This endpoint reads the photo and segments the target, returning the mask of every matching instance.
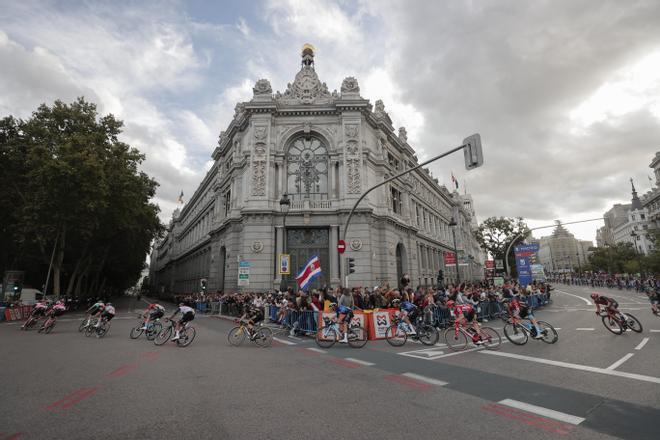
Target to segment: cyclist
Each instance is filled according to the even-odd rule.
[[[648,287],[646,292],[652,307],[652,313],[657,316],[660,312],[660,289],[653,289],[652,287]]]
[[[336,311],[337,321],[343,334],[343,338],[338,342],[343,343],[348,343],[347,334],[347,325],[351,320],[353,316],[353,312],[351,308],[343,305],[338,305],[334,302],[330,304],[330,309]]]
[[[526,302],[520,302],[515,295],[511,300],[508,301],[507,307],[510,315],[518,319],[523,319],[527,318],[534,326],[536,333],[533,337],[536,339],[540,339],[543,337],[542,332],[533,314],[531,309]]]
[[[477,338],[482,333],[478,322],[476,318],[476,314],[474,308],[471,304],[457,304],[452,300],[448,300],[446,304],[447,308],[453,312],[455,318],[459,323],[461,325],[467,327],[467,323],[471,323],[472,328],[475,332],[473,339],[476,345],[480,345],[484,342]]]
[[[177,313],[181,313],[181,318],[176,324],[175,331],[175,335],[172,339],[172,341],[178,340],[180,337],[180,330],[182,326],[194,319],[195,313],[194,309],[188,306],[183,303],[180,303],[178,308],[175,311],[169,318],[171,321]]]
[[[620,312],[618,309],[618,302],[611,298],[597,294],[599,293],[591,293],[591,297],[595,304],[597,309],[595,313],[600,316],[601,306],[604,306],[609,314],[616,316],[620,316]]]
[[[102,321],[109,322],[114,317],[116,312],[114,306],[113,306],[110,302],[106,303],[104,308],[100,315],[100,318],[97,323],[95,327],[99,328],[102,322]]]
[[[44,323],[40,329],[45,329],[47,323],[51,321],[54,323],[57,317],[62,315],[66,311],[66,307],[63,301],[59,300],[51,307],[47,313],[48,319]]]
[[[141,317],[146,318],[142,330],[147,330],[150,321],[159,319],[163,317],[165,312],[165,308],[161,305],[157,303],[150,303]]]
[[[27,328],[28,324],[31,324],[32,321],[38,321],[40,317],[44,317],[48,308],[48,304],[47,304],[46,300],[42,300],[37,302],[29,318],[22,326],[23,329]]]
[[[400,312],[400,316],[403,321],[408,324],[408,326],[412,335],[416,335],[416,331],[411,323],[409,316],[416,308],[414,304],[409,301],[404,301],[400,303],[400,299],[394,299],[391,304],[395,307],[399,307]]]
[[[249,334],[251,339],[253,338],[254,334],[254,325],[264,320],[264,315],[262,309],[258,307],[252,306],[238,319],[241,320],[246,320]]]
[[[92,317],[98,317],[105,307],[105,304],[101,301],[100,300],[95,303],[86,311],[87,317],[87,324],[89,324]]]

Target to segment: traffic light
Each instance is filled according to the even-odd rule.
[[[442,283],[444,279],[444,275],[442,270],[440,270],[438,271],[437,280],[437,284],[442,284]]]
[[[205,292],[207,288],[207,280],[205,279],[201,279],[200,281],[200,285],[203,292]]]
[[[356,273],[355,272],[355,259],[350,257],[348,258],[347,259],[347,270],[348,274]]]

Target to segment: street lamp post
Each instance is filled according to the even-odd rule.
[[[291,202],[289,198],[288,199],[288,194],[284,193],[281,198],[279,202],[281,210],[283,214],[283,232],[282,230],[283,238],[283,253],[286,254],[287,252],[287,245],[286,222],[286,217],[288,213],[290,206]],[[280,288],[281,293],[287,289],[287,285],[286,274],[282,274]]]
[[[456,221],[455,221],[454,217],[451,217],[450,221],[447,226],[450,226],[452,231],[453,243],[455,258],[455,266],[456,270],[457,284],[461,283],[460,277],[458,260],[457,247],[455,232],[455,228],[457,225]]]
[[[633,241],[633,243],[636,255],[638,261],[639,269],[640,276],[643,278],[644,276],[642,268],[641,251],[638,250],[637,243],[637,239],[640,235],[632,231],[630,235]]]

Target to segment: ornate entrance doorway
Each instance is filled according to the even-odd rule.
[[[286,232],[287,242],[287,251],[291,256],[291,266],[292,272],[287,286],[297,288],[297,284],[295,278],[303,268],[310,258],[316,255],[320,258],[322,273],[308,285],[308,289],[319,288],[329,284],[330,267],[329,262],[329,228],[287,228]]]

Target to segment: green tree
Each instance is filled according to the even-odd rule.
[[[490,217],[483,221],[476,231],[475,236],[481,247],[490,253],[496,259],[505,259],[505,254],[509,245],[513,245],[523,242],[525,237],[530,233],[529,228],[521,217],[516,218],[502,217]],[[512,251],[506,263],[508,267],[515,267],[515,257]]]
[[[99,117],[95,105],[80,98],[69,106],[57,100],[52,107],[41,105],[28,121],[18,120],[10,116],[0,121],[0,166],[10,171],[1,179],[0,203],[14,208],[9,216],[0,223],[8,251],[1,255],[0,267],[29,267],[45,279],[43,266],[49,264],[53,250],[53,293],[101,293],[97,290],[119,291],[137,280],[151,242],[162,230],[157,206],[150,202],[158,184],[138,169],[145,156],[119,140],[123,123],[110,115]]]
[[[588,269],[596,272],[600,271],[612,273],[632,273],[627,270],[637,268],[634,272],[638,271],[637,254],[631,243],[620,243],[615,245],[606,247],[592,248],[592,252],[588,261]],[[634,263],[633,266],[629,266],[629,263]]]

